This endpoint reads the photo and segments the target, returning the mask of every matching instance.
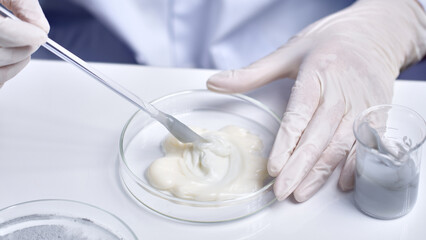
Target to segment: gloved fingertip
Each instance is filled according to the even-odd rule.
[[[223,92],[227,93],[228,92],[232,92],[229,88],[228,86],[230,81],[232,80],[233,73],[234,72],[229,70],[227,71],[223,71],[216,74],[210,77],[207,82],[207,88],[213,91],[218,92]]]
[[[304,202],[310,198],[311,197],[307,195],[302,193],[298,192],[295,191],[293,194],[295,200],[300,203]]]
[[[353,189],[355,180],[354,171],[351,169],[344,168],[341,173],[338,183],[339,188],[343,191],[349,191]]]
[[[339,188],[343,191],[349,191],[353,189],[355,184],[355,169],[356,159],[355,152],[353,149],[349,155],[343,168],[341,172],[338,184]]]
[[[353,177],[348,177],[346,178],[341,178],[338,183],[339,188],[343,191],[345,192],[348,191],[352,190],[354,187],[354,181]]]
[[[230,79],[228,78],[232,78],[233,72],[232,74],[232,70],[225,70],[227,71],[222,71],[211,76],[208,80],[209,83],[215,85],[219,85],[219,86],[225,83]]]
[[[29,63],[30,59],[30,57],[27,57],[27,58],[19,62],[5,66],[1,67],[0,70],[0,83],[3,84],[8,80],[12,78],[16,75]]]
[[[47,34],[49,33],[50,29],[50,25],[48,21],[45,17],[43,13],[44,12],[38,12],[37,10],[36,14],[34,12],[28,16],[27,14],[26,19],[23,19],[24,21],[34,25],[41,29],[41,30]]]
[[[267,170],[269,175],[273,177],[277,177],[281,171],[287,161],[290,156],[289,154],[278,154],[280,155],[271,156],[269,159],[267,166]]]
[[[230,89],[223,88],[215,85],[215,84],[208,81],[206,85],[208,89],[215,92],[224,93],[230,93],[232,92],[228,90]]]
[[[291,193],[278,194],[274,189],[274,193],[275,195],[277,200],[279,201],[283,201],[288,198],[288,197]]]
[[[31,24],[35,25],[41,29],[47,34],[48,34],[50,30],[50,26],[40,5],[38,1],[28,1],[24,4],[25,3],[19,3],[11,4],[15,6],[10,6],[15,10],[12,10],[20,19]]]
[[[43,17],[44,18],[40,19],[37,25],[38,26],[47,34],[50,32],[50,25],[47,20],[47,19]]]
[[[289,184],[287,180],[286,182],[286,179],[280,179],[282,180],[277,180],[273,186],[273,190],[277,200],[280,201],[287,199],[292,192],[291,188],[289,188]],[[288,180],[290,180],[289,178]]]
[[[311,179],[305,179],[302,182],[296,189],[293,193],[294,199],[298,202],[304,202],[311,198],[314,194],[318,192],[318,191],[321,187],[323,183],[317,180]]]
[[[272,177],[277,177],[279,174],[282,168],[277,166],[273,164],[268,164],[267,167],[268,174]]]

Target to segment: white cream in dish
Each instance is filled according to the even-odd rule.
[[[265,181],[268,176],[266,169],[266,159],[261,154],[263,147],[262,141],[257,136],[242,128],[234,126],[227,126],[217,131],[195,130],[205,138],[209,142],[195,144],[189,143],[185,144],[180,142],[170,134],[163,142],[163,148],[165,156],[154,161],[147,170],[147,176],[151,185],[158,189],[167,191],[180,198],[202,201],[212,201],[232,199],[249,193],[254,192],[263,187]]]

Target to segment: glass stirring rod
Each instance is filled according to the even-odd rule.
[[[205,142],[205,140],[187,126],[172,116],[159,110],[149,103],[144,101],[134,94],[116,82],[106,77],[94,69],[87,63],[52,40],[49,38],[42,46],[62,59],[72,64],[92,77],[114,92],[144,111],[167,128],[171,134],[175,136],[178,140],[184,143],[195,142]],[[3,16],[16,20],[20,20],[1,5],[0,6],[0,11]]]

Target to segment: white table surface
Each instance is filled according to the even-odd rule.
[[[276,203],[259,213],[241,220],[217,224],[190,224],[166,219],[143,208],[131,198],[121,184],[117,168],[119,135],[125,122],[136,109],[110,91],[67,63],[56,61],[37,61],[33,60],[26,69],[0,89],[0,209],[21,202],[39,199],[69,199],[85,202],[102,208],[118,216],[129,225],[140,239],[329,239],[426,239],[426,164],[422,164],[422,170],[419,194],[416,206],[410,214],[400,219],[388,221],[375,220],[362,214],[353,206],[352,193],[341,193],[336,186],[338,174],[333,174],[326,186],[310,200],[300,205],[289,200]],[[146,100],[151,100],[175,91],[205,88],[205,80],[216,71],[211,70],[169,69],[110,64],[94,64],[96,68],[118,81]],[[410,107],[426,118],[426,82],[396,81],[394,103]],[[290,80],[280,80],[249,94],[263,102],[280,115],[285,107],[292,84]],[[422,158],[426,161],[426,150]]]

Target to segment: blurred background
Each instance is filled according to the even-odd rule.
[[[60,44],[81,58],[86,61],[114,63],[137,64],[134,53],[118,36],[99,21],[90,13],[73,2],[65,0],[39,0],[51,28],[49,35],[52,39]],[[410,67],[401,73],[398,79],[415,80],[426,80],[426,57],[422,61]],[[43,48],[40,48],[33,56],[34,59],[57,59],[57,57]]]

